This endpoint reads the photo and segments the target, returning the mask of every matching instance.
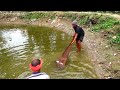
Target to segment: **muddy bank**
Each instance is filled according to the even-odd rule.
[[[95,67],[96,72],[100,78],[103,78],[114,77],[116,72],[117,73],[120,71],[116,71],[112,69],[112,65],[110,64],[114,64],[115,66],[116,62],[115,61],[113,62],[107,59],[111,58],[110,57],[115,58],[119,59],[119,54],[117,54],[117,58],[115,54],[114,56],[114,51],[112,49],[108,49],[109,45],[108,47],[107,43],[105,43],[105,39],[100,38],[100,34],[101,36],[102,34],[93,33],[89,32],[90,28],[88,28],[84,27],[85,33],[85,39],[84,37],[83,47],[85,47],[87,51],[91,61],[92,61]],[[74,32],[71,25],[71,21],[67,20],[59,19],[50,20],[52,19],[39,19],[35,20],[37,19],[29,20],[21,19],[17,16],[19,16],[19,14],[11,15],[8,17],[6,17],[0,18],[1,20],[0,25],[17,25],[15,24],[22,25],[32,25],[43,26],[54,27],[70,35],[72,35]],[[106,52],[110,52],[111,53],[106,53]],[[116,63],[119,64],[119,63],[120,62]],[[108,57],[106,56],[110,56]]]

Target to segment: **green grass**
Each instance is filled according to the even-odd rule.
[[[53,13],[54,14],[46,13],[42,13],[44,12],[38,13],[34,13],[28,12],[24,15],[19,17],[22,19],[26,19],[30,20],[33,19],[46,18],[54,19],[55,18],[55,14]]]
[[[120,21],[119,21],[115,19],[110,17],[105,17],[107,18],[103,17],[105,18],[102,17],[98,19],[98,21],[99,23],[93,26],[92,27],[92,31],[97,31],[97,32],[102,30],[105,29],[103,30],[111,28],[116,25],[119,25],[120,23]]]
[[[120,34],[116,34],[116,36],[115,34],[116,38],[112,38],[111,41],[113,44],[119,44],[120,46]]]
[[[108,29],[110,30],[105,30],[108,31],[110,32],[108,35],[109,44],[112,46],[118,47],[116,48],[120,50],[120,25],[116,25],[118,26],[113,26],[115,27]],[[113,38],[114,37],[116,38]]]
[[[90,25],[89,20],[91,19],[96,21],[96,24],[92,25],[91,29],[92,27],[92,31],[97,32],[98,32],[104,29],[104,30],[107,29],[111,28],[115,25],[119,25],[120,23],[120,21],[114,18],[110,17],[106,17],[101,15],[93,14],[76,14],[70,13],[66,13],[65,12],[64,17],[70,19],[72,21],[76,19],[80,25],[86,25],[86,26]]]
[[[80,16],[78,14],[66,13],[65,12],[64,17],[67,17],[65,18],[70,19],[72,21],[78,18]]]
[[[120,24],[120,21],[117,20],[111,17],[106,17],[101,15],[93,14],[84,14],[70,13],[66,13],[68,12],[64,13],[63,17],[66,19],[70,19],[72,21],[76,19],[80,25],[90,25],[89,21],[90,19],[95,20],[96,20],[96,24],[92,25],[92,31],[98,32],[104,29],[108,29],[114,27],[112,26]],[[56,13],[48,12],[49,13],[39,12],[33,13],[29,12],[28,14],[28,12],[24,15],[20,17],[23,19],[29,19],[27,20],[35,19],[44,18],[55,19],[56,15]]]
[[[118,37],[116,39],[112,39],[112,42],[116,44],[120,44],[120,36],[116,36]]]

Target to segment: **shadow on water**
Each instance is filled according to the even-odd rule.
[[[56,79],[70,79],[93,78],[97,78],[97,76],[94,70],[94,68],[86,54],[84,48],[82,49],[81,53],[76,53],[76,47],[74,44],[70,53],[68,62],[64,70],[59,70],[56,66],[55,61],[62,53],[68,45],[72,38],[72,37],[64,33],[53,28],[44,27],[32,26],[14,26],[9,28],[7,27],[0,29],[0,78],[10,79],[19,78],[24,78],[29,75],[31,73],[28,66],[30,62],[31,62],[33,58],[38,58],[42,57],[44,61],[42,70],[41,71],[45,72],[50,75],[51,78]]]

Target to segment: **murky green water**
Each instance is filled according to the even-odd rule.
[[[76,48],[75,43],[73,46],[69,56],[69,59],[65,68],[65,69],[62,70],[58,69],[55,62],[56,60],[63,52],[68,45],[72,38],[72,37],[60,31],[58,31],[52,28],[43,27],[33,26],[16,26],[12,27],[2,27],[0,30],[0,77],[1,79],[5,79],[24,78],[29,75],[31,74],[30,70],[28,66],[30,62],[31,62],[33,58],[38,58],[42,57],[44,61],[43,66],[44,67],[40,70],[43,72],[45,72],[53,79],[82,79],[97,78],[96,74],[92,65],[90,61],[85,52],[85,51],[84,47],[81,52],[82,53],[76,53]]]

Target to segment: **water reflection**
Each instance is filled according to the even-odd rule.
[[[57,34],[55,33],[51,33],[49,37],[50,45],[51,51],[56,50],[56,38]]]
[[[63,52],[68,45],[72,38],[72,37],[62,32],[56,30],[52,28],[43,27],[31,26],[24,26],[26,27],[16,28],[18,27],[11,29],[6,29],[0,30],[0,78],[11,78],[24,77],[24,74],[26,77],[26,74],[30,74],[30,71],[28,66],[32,59],[34,58],[38,58],[42,57],[44,61],[43,67],[42,70],[43,71],[49,74],[51,78],[96,78],[96,74],[94,73],[94,69],[92,65],[86,57],[86,55],[83,51],[81,55],[76,55],[76,52],[73,51],[77,50],[76,49],[75,44],[73,47],[71,52],[74,52],[75,53],[71,53],[67,64],[65,69],[63,70],[59,70],[54,62]]]

